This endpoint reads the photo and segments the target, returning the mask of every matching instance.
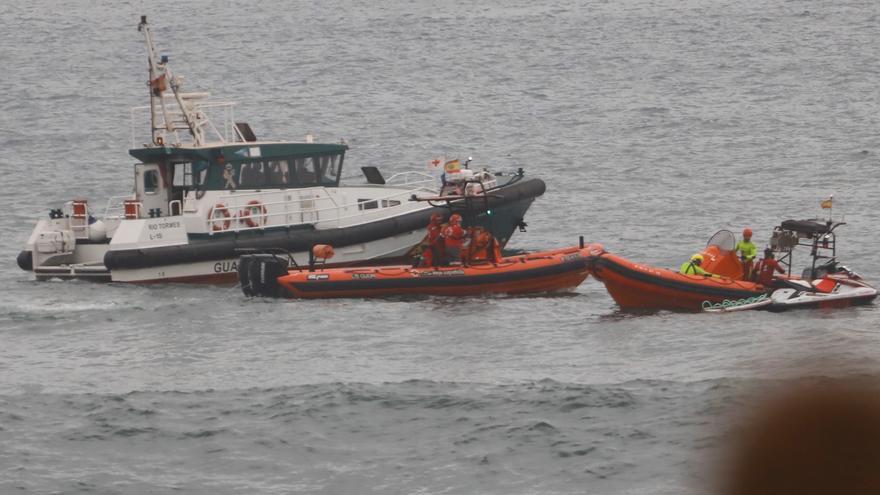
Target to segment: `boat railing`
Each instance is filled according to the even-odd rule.
[[[295,227],[312,226],[319,223],[332,228],[339,228],[352,219],[363,218],[375,210],[389,213],[385,215],[370,216],[371,222],[396,216],[406,207],[413,209],[409,201],[412,195],[418,192],[435,193],[430,188],[417,188],[342,204],[338,203],[334,197],[323,188],[319,190],[311,189],[278,191],[270,193],[261,192],[223,195],[217,198],[211,212],[206,220],[206,229],[210,234],[226,231],[238,232],[278,227]],[[281,198],[275,200],[273,196]],[[229,221],[229,228],[225,227]]]
[[[129,195],[113,196],[108,199],[103,216],[105,218],[125,218],[125,209],[124,205],[126,200],[131,200],[133,196],[130,193]]]
[[[401,185],[415,185],[430,184],[438,181],[437,177],[427,173],[415,171],[407,171],[394,174],[386,180],[386,184]]]
[[[182,214],[183,210],[183,205],[181,200],[173,200],[169,202],[169,207],[168,211],[170,216],[177,216]]]
[[[148,106],[139,106],[131,109],[131,147],[136,148],[162,145],[169,146],[179,146],[185,144],[196,144],[191,135],[183,112],[173,99],[173,94],[166,94],[162,98],[171,100],[164,110]],[[209,93],[181,93],[185,105],[190,107],[195,118],[194,124],[204,144],[234,142],[244,141],[234,123],[234,102],[218,101],[200,101],[209,96]],[[155,138],[149,131],[149,125],[143,126],[144,121],[150,122],[151,111],[155,114],[157,124]]]

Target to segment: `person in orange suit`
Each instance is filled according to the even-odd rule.
[[[443,226],[442,224],[443,218],[439,213],[433,213],[427,228],[427,234],[424,242],[425,244],[422,254],[422,261],[421,266],[426,267],[431,267],[441,263],[444,253],[443,238],[442,234]]]
[[[450,262],[456,261],[461,259],[461,251],[466,235],[464,230],[461,225],[462,217],[458,214],[452,214],[447,225],[443,229],[442,234],[445,251],[446,260]]]
[[[470,241],[467,248],[467,254],[463,261],[466,265],[471,262],[486,261],[497,261],[500,257],[500,247],[498,242],[494,238],[491,233],[480,227],[472,227],[469,235]]]

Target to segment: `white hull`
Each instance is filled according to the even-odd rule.
[[[219,198],[217,193],[210,193],[200,200],[190,199],[185,202],[183,215],[157,218],[127,218],[105,215],[100,225],[101,232],[107,232],[103,242],[94,242],[95,223],[85,222],[91,212],[86,209],[82,220],[78,223],[69,204],[63,218],[39,220],[26,246],[31,255],[32,270],[36,279],[73,278],[120,282],[142,282],[177,281],[208,282],[235,278],[235,257],[185,263],[169,260],[169,264],[158,264],[145,268],[108,268],[104,264],[107,252],[134,250],[149,252],[153,249],[189,245],[191,234],[206,236],[208,240],[196,241],[207,250],[213,242],[222,242],[222,236],[214,236],[208,219],[210,207],[222,201],[228,205],[250,201],[256,196],[269,205],[268,212],[283,211],[290,213],[274,215],[255,227],[237,219],[230,222],[228,230],[245,235],[256,230],[302,225],[304,220],[315,230],[357,227],[427,209],[427,205],[406,201],[407,197],[424,189],[365,186],[361,187],[317,188],[295,191],[255,193],[243,192],[237,201],[231,193]],[[338,248],[334,263],[352,263],[405,255],[422,240],[424,233],[420,230]],[[338,207],[317,208],[319,201],[330,203],[343,196],[348,200]],[[363,210],[358,208],[358,198],[370,198],[377,207]],[[315,197],[308,206],[316,210],[303,210],[299,196]],[[295,253],[297,263],[308,263],[308,253]],[[270,204],[280,195],[289,200],[279,204]],[[380,198],[396,198],[393,207]]]
[[[238,258],[180,264],[134,269],[117,269],[110,272],[111,280],[115,282],[140,283],[163,282],[237,282]],[[410,233],[366,243],[347,246],[336,250],[333,260],[333,264],[346,264],[361,263],[366,261],[405,256],[425,235],[421,232]],[[309,252],[291,253],[295,262],[301,265],[307,265],[309,261]]]
[[[792,288],[778,289],[771,294],[771,310],[779,310],[806,307],[837,307],[868,302],[877,297],[877,290],[872,287],[863,285],[855,286],[841,283],[831,292],[826,293],[820,292],[802,291]]]
[[[107,270],[102,264],[77,264],[39,267],[34,270],[35,278],[41,280],[71,278],[130,283],[183,282],[197,282],[212,283],[233,282],[237,280],[238,258],[225,259],[181,264],[173,264],[144,268]],[[337,248],[332,264],[350,264],[367,262],[387,258],[397,258],[407,255],[425,236],[420,230],[370,242]],[[291,253],[295,262],[302,265],[307,265],[309,260],[308,252]]]
[[[704,308],[705,312],[723,313],[759,309],[768,309],[772,311],[784,311],[788,309],[805,308],[835,308],[867,303],[873,300],[878,294],[876,289],[859,280],[832,276],[823,281],[831,280],[835,282],[834,288],[827,292],[819,291],[817,285],[823,280],[818,280],[813,283],[797,280],[788,281],[793,286],[774,290],[768,298],[749,304],[736,305],[732,304],[728,306],[720,305]]]

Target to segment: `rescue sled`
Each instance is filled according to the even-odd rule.
[[[701,311],[706,303],[713,305],[733,301],[748,301],[763,294],[766,290],[761,284],[742,280],[743,269],[733,250],[736,244],[735,237],[731,232],[725,230],[717,233],[710,239],[706,248],[701,253],[704,257],[703,269],[720,276],[688,275],[682,274],[677,271],[634,262],[603,251],[591,257],[590,263],[594,277],[603,283],[611,296],[623,310],[674,310]]]
[[[715,313],[737,312],[742,311],[760,309],[767,309],[773,302],[771,298],[765,293],[760,295],[746,299],[734,300],[727,300],[720,303],[712,303],[708,301],[704,301],[702,308],[704,312]]]
[[[555,250],[505,257],[492,261],[423,268],[403,265],[347,268],[320,268],[314,260],[308,267],[298,266],[289,259],[276,253],[249,254],[241,257],[239,263],[239,274],[242,290],[248,296],[302,298],[360,298],[405,295],[471,296],[489,294],[531,294],[567,290],[578,286],[589,276],[588,259],[594,247],[581,245]],[[324,246],[316,246],[315,258],[322,257]]]

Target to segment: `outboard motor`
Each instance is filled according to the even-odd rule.
[[[277,281],[278,277],[288,274],[288,264],[286,260],[270,254],[252,254],[240,256],[238,267],[238,273],[242,291],[247,297],[281,297],[281,288]]]

